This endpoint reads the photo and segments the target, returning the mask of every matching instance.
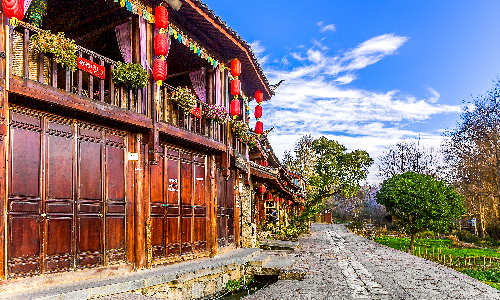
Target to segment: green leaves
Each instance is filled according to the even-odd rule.
[[[453,227],[453,220],[460,219],[466,211],[464,204],[464,197],[458,193],[455,189],[429,175],[424,175],[411,172],[407,172],[400,175],[396,175],[391,178],[384,181],[381,189],[377,192],[376,197],[378,203],[384,205],[389,213],[403,226],[408,234],[413,234],[424,230],[443,231]]]
[[[115,84],[127,84],[135,88],[143,88],[147,85],[148,81],[148,75],[147,73],[140,64],[124,63],[118,62],[114,68],[112,74],[113,80]]]
[[[77,67],[76,45],[74,41],[65,37],[64,33],[60,32],[56,35],[52,34],[49,30],[47,30],[31,36],[30,38],[33,48],[36,53],[46,53],[53,54],[56,62],[61,64],[64,67],[68,67],[71,71],[75,71]]]

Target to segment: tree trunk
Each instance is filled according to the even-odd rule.
[[[408,253],[411,253],[412,249],[413,251],[414,246],[414,242],[416,234],[417,233],[412,233],[411,235],[411,239],[408,251]]]

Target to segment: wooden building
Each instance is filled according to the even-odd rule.
[[[85,279],[100,274],[117,274],[156,265],[211,256],[239,247],[240,226],[238,198],[239,186],[252,184],[248,180],[271,182],[282,190],[284,199],[294,199],[290,189],[293,184],[281,168],[267,178],[266,171],[249,165],[247,145],[234,137],[229,122],[219,124],[203,115],[184,111],[170,96],[177,87],[187,87],[199,96],[194,108],[202,112],[212,103],[229,109],[231,79],[229,67],[234,58],[241,60],[242,95],[239,99],[242,113],[237,118],[246,122],[244,98],[250,101],[256,90],[262,90],[265,100],[271,99],[272,91],[249,45],[198,0],[183,0],[178,11],[161,1],[141,0],[120,0],[34,1],[30,4],[47,3],[41,17],[28,11],[17,27],[9,26],[9,19],[3,15],[0,38],[0,51],[6,55],[0,62],[0,246],[4,255],[0,256],[0,283],[16,278],[31,280],[50,277],[59,280]],[[54,54],[36,52],[32,37],[41,33],[42,29],[57,33],[62,32],[76,43],[76,53],[83,61],[74,71],[57,62]],[[155,8],[160,5],[167,7],[169,19],[169,49],[167,59],[168,75],[160,89],[151,75],[155,58],[154,39],[158,32],[154,22]],[[120,61],[141,64],[150,76],[145,87],[137,88],[117,82],[112,70],[117,68]],[[243,158],[243,167],[236,167],[236,157]],[[273,167],[280,162],[272,155],[269,160]]]
[[[272,129],[265,132],[259,137],[257,147],[250,149],[250,164],[252,183],[256,190],[255,195],[255,205],[256,209],[255,213],[256,225],[262,225],[276,218],[275,223],[279,226],[288,226],[290,217],[294,215],[299,214],[305,203],[305,191],[301,176],[286,169],[281,163],[275,154],[268,139],[268,135]],[[275,217],[273,211],[276,215]]]

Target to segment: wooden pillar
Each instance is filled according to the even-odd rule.
[[[140,160],[135,161],[128,161],[127,170],[127,214],[126,218],[127,234],[127,263],[135,263],[135,222],[134,218],[135,214],[135,173],[135,169],[139,164]],[[129,134],[128,139],[128,152],[133,153],[138,153],[136,144],[138,140],[134,134]]]
[[[217,241],[217,191],[216,172],[215,155],[211,155],[208,160],[209,162],[208,166],[210,174],[210,190],[209,194],[210,204],[210,220],[209,225],[211,233],[210,236],[210,248],[211,256],[217,255],[218,248]]]
[[[140,37],[139,20],[139,16],[132,13],[132,53],[131,51],[132,57],[132,63],[139,63],[140,65]]]
[[[145,180],[144,176],[145,172],[145,166],[144,162],[147,154],[147,145],[142,145],[142,136],[138,134],[136,137],[136,147],[135,152],[139,154],[139,159],[135,164],[135,174],[134,178],[135,182],[134,192],[135,198],[134,222],[135,228],[135,263],[136,269],[141,269],[145,267],[145,257],[146,253],[145,248],[146,243],[145,236],[145,227],[146,223],[144,194]]]
[[[9,29],[5,22],[7,19],[1,15],[0,40],[0,52],[5,52],[8,58],[0,60],[0,247],[1,251],[0,258],[0,279],[5,279],[7,267],[6,260],[7,253],[6,236],[7,229],[6,214],[7,198],[8,158],[8,95],[7,88],[8,90],[9,71],[10,67],[8,61],[10,61],[10,51],[8,51],[10,43],[9,36]]]

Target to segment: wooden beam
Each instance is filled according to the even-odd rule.
[[[217,151],[221,152],[226,150],[226,145],[216,141],[207,138],[185,130],[179,128],[169,124],[163,122],[159,122],[158,127],[159,131],[168,135],[172,137],[181,139],[185,141],[189,142]]]
[[[135,140],[136,145],[135,152],[139,154],[139,160],[134,163],[135,171],[135,185],[134,193],[135,199],[134,219],[135,231],[135,265],[136,269],[143,269],[146,263],[145,259],[146,251],[145,247],[146,243],[145,236],[145,225],[146,220],[145,211],[145,202],[144,189],[145,185],[144,178],[145,170],[144,161],[147,154],[147,145],[142,145],[142,136],[138,133]]]
[[[216,174],[216,170],[215,155],[211,155],[209,158],[209,165],[208,165],[210,172],[209,171],[210,177],[210,193],[209,193],[211,208],[210,217],[210,221],[209,225],[211,229],[210,242],[210,248],[211,256],[217,255],[218,248],[217,241],[217,189]]]
[[[118,108],[118,107],[105,103],[94,102],[88,98],[81,98],[71,93],[27,79],[23,79],[14,75],[10,81],[11,92],[27,97],[36,99],[39,101],[62,106],[82,112],[91,114],[97,116],[111,119],[123,123],[144,128],[152,128],[152,121],[147,117],[128,110]]]

